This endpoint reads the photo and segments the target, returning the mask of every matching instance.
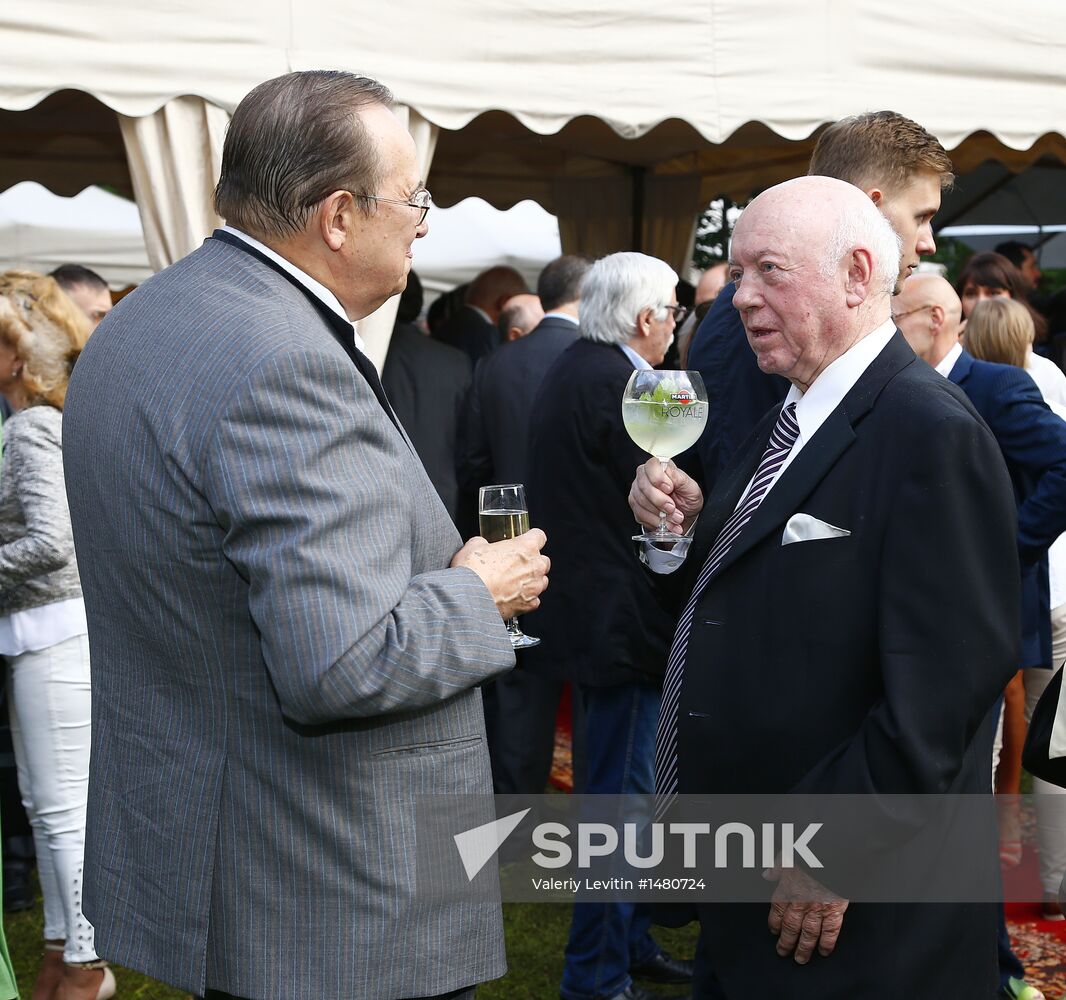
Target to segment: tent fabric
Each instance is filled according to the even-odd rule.
[[[152,267],[159,270],[173,263],[196,248],[222,221],[213,211],[213,193],[221,170],[221,150],[229,115],[198,97],[183,97],[169,102],[153,114],[137,118],[120,116],[120,125],[129,163],[135,199],[142,218],[145,240]]]
[[[73,198],[60,198],[35,182],[23,182],[0,193],[0,271],[17,268],[47,272],[62,264],[75,263],[90,267],[116,289],[141,282],[153,273],[148,261],[137,205],[99,188],[87,188]]]
[[[23,111],[63,86],[86,91],[128,118],[152,114],[173,98],[192,94],[230,112],[255,83],[293,69],[333,67],[362,71],[387,81],[401,101],[441,128],[459,130],[489,108],[506,111],[537,135],[550,135],[581,115],[599,119],[626,139],[643,135],[669,116],[687,123],[707,142],[718,145],[749,122],[761,122],[786,140],[804,139],[823,123],[851,112],[889,106],[922,122],[950,149],[975,130],[974,108],[982,126],[1007,147],[1024,151],[1047,132],[1066,133],[1063,62],[1066,23],[1048,0],[1024,0],[996,7],[965,0],[941,0],[920,12],[866,0],[815,0],[787,5],[773,0],[705,0],[697,4],[660,4],[649,10],[644,0],[533,0],[520,6],[498,0],[416,0],[390,5],[362,0],[263,0],[253,5],[181,0],[162,5],[113,0],[106,7],[67,0],[9,5],[0,24],[0,107]]]

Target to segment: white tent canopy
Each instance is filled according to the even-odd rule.
[[[0,194],[0,270],[19,268],[47,272],[64,263],[75,263],[91,268],[117,289],[144,281],[151,273],[138,209],[134,203],[95,187],[89,187],[73,198],[60,198],[35,182],[22,182]]]
[[[21,268],[47,272],[64,263],[77,263],[95,270],[116,289],[141,282],[151,274],[140,217],[135,203],[92,186],[72,198],[61,197],[33,182],[22,182],[0,193],[0,269]],[[502,213],[479,199],[468,199],[453,207],[432,210],[429,234],[414,245],[415,266],[429,297],[468,282],[481,271],[498,263],[515,267],[533,288],[542,266],[561,253],[558,221],[534,202],[523,202]]]
[[[825,123],[858,111],[890,107],[921,122],[949,148],[958,167],[968,171],[993,156],[1020,170],[1045,152],[1066,160],[1066,23],[1051,0],[1020,0],[1007,8],[975,4],[970,0],[937,0],[918,12],[863,0],[816,0],[786,5],[774,0],[720,0],[648,6],[645,0],[539,0],[522,6],[495,0],[414,0],[393,6],[365,0],[264,0],[253,5],[178,0],[162,5],[113,0],[104,6],[65,0],[9,5],[0,24],[0,128],[5,139],[0,188],[31,168],[52,186],[86,182],[85,160],[113,170],[124,149],[154,265],[167,263],[197,244],[214,222],[209,199],[228,113],[256,83],[289,70],[328,67],[362,71],[390,84],[414,136],[438,202],[448,204],[477,193],[501,208],[531,196],[559,217],[564,249],[594,253],[637,247],[680,266],[686,262],[697,210],[719,193],[741,193],[803,172],[815,130]],[[79,90],[121,117],[121,147],[105,129],[79,131],[78,120],[94,117],[66,95]],[[388,309],[361,328],[377,360],[382,359],[392,316]],[[27,125],[15,124],[13,112],[28,113]]]

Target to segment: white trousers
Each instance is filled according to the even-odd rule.
[[[44,900],[44,938],[65,940],[64,961],[71,962],[95,961],[94,930],[82,913],[83,860],[90,743],[90,669],[87,636],[76,636],[48,648],[7,657],[10,722],[20,792],[34,836],[39,876]]]
[[[1033,785],[1037,822],[1037,843],[1040,859],[1040,871],[1043,890],[1047,893],[1057,894],[1066,869],[1066,789],[1034,777]],[[1026,721],[1030,720],[1037,701],[1053,676],[1053,670],[1025,669],[1024,674]],[[1066,604],[1051,610],[1053,663],[1057,669],[1066,658]]]

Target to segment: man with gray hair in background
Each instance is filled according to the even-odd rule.
[[[420,794],[471,795],[491,790],[479,685],[514,666],[503,618],[537,607],[548,570],[539,529],[491,546],[479,537],[464,545],[399,424],[351,325],[404,288],[429,207],[413,140],[390,109],[390,92],[376,81],[340,72],[310,70],[261,83],[238,104],[227,132],[215,205],[227,224],[195,251],[127,296],[93,335],[74,372],[64,414],[64,459],[93,660],[93,724],[84,897],[100,950],[108,958],[208,998],[352,1000],[472,996],[474,985],[506,971],[499,903],[420,894],[415,868],[416,807]]]
[[[672,622],[670,611],[657,597],[655,583],[632,555],[633,519],[626,501],[633,468],[645,454],[629,437],[622,420],[621,399],[632,372],[661,364],[685,309],[676,304],[676,274],[665,262],[639,253],[623,252],[606,256],[591,266],[582,285],[581,338],[563,352],[544,378],[530,415],[529,502],[534,519],[552,537],[553,585],[536,617],[535,632],[543,642],[527,654],[522,670],[551,682],[572,682],[576,736],[584,735],[586,778],[581,792],[596,794],[650,794],[653,790],[654,737]],[[649,1000],[653,997],[633,979],[679,984],[691,978],[691,963],[668,956],[650,935],[650,908],[630,902],[605,903],[577,902],[574,908],[560,993],[563,1000]]]
[[[899,276],[900,242],[864,191],[838,179],[808,176],[771,188],[748,205],[734,231],[730,259],[736,306],[761,370],[787,378],[789,393],[756,427],[706,501],[693,479],[652,459],[638,470],[629,501],[641,522],[652,527],[663,509],[676,532],[695,532],[681,569],[663,583],[676,589],[680,614],[667,668],[656,748],[656,788],[667,802],[676,794],[862,795],[891,863],[894,848],[915,834],[915,817],[882,797],[897,794],[989,794],[993,704],[1015,669],[1019,628],[1019,588],[1013,495],[996,441],[962,393],[917,359],[890,317],[890,296]],[[756,994],[800,1000],[849,996],[885,1000],[908,996],[992,997],[998,985],[995,903],[850,903],[800,868],[777,869],[769,911],[764,904],[703,904],[696,997],[738,999]],[[818,832],[829,856],[846,857],[856,846],[836,825]]]

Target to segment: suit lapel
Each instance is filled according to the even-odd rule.
[[[779,529],[813,491],[856,438],[855,428],[870,410],[885,385],[903,368],[916,360],[909,346],[898,331],[838,405],[781,475],[723,559],[715,575],[719,575],[772,532]],[[726,517],[731,514],[740,498],[740,492],[754,474],[773,425],[767,416],[760,427],[758,445],[749,451],[742,466],[731,480],[729,490],[732,500],[721,520],[716,520],[711,545]],[[770,412],[775,422],[780,407]],[[737,474],[743,475],[738,489],[736,482]],[[731,498],[723,496],[723,507]]]
[[[389,403],[377,372],[371,361],[355,346],[354,327],[326,305],[294,276],[258,250],[239,238],[222,230],[215,230],[211,238],[227,244],[252,256],[284,278],[302,293],[314,307],[334,337],[340,344],[368,384],[382,408],[407,442],[408,446],[412,447]]]

